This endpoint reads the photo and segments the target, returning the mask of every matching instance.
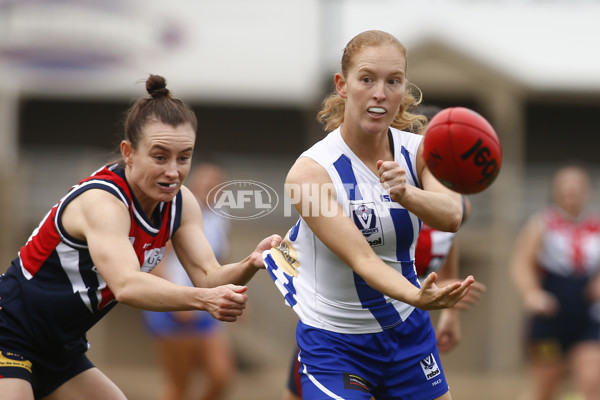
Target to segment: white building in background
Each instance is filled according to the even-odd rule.
[[[170,76],[175,88],[188,98],[220,102],[238,101],[305,104],[321,94],[322,75],[337,70],[342,49],[351,37],[363,30],[380,29],[393,33],[412,49],[424,41],[435,39],[515,79],[530,88],[597,91],[600,86],[600,52],[594,47],[600,28],[596,22],[600,16],[600,1],[553,1],[381,0],[270,0],[242,1],[177,0],[173,2],[154,0],[97,1],[55,0],[7,0],[0,3],[0,67],[13,78],[1,82],[25,92],[50,95],[125,96],[138,95],[134,83],[150,71]]]

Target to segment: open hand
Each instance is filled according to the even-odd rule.
[[[459,301],[455,304],[453,308],[460,310],[465,311],[469,309],[478,303],[482,295],[487,289],[485,285],[479,282],[475,281],[472,285],[470,289],[464,297]],[[438,286],[444,286],[461,281],[457,279],[449,279],[438,282]]]
[[[468,294],[475,280],[473,276],[468,276],[465,280],[452,283],[440,288],[435,283],[437,280],[437,273],[433,272],[422,282],[421,287],[419,291],[418,298],[415,305],[419,308],[425,310],[439,309],[452,307]]]

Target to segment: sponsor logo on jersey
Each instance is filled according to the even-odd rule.
[[[349,389],[358,390],[364,392],[370,392],[372,384],[363,378],[354,374],[348,373],[343,373],[344,387],[345,389]]]
[[[149,272],[153,270],[160,262],[164,256],[165,248],[155,248],[148,250],[144,251],[144,262],[141,268],[142,272]]]
[[[355,224],[369,243],[371,247],[382,246],[384,243],[380,220],[377,215],[374,203],[350,203],[350,214]]]
[[[15,353],[9,352],[4,352],[0,351],[0,368],[7,367],[13,367],[26,369],[30,374],[32,371],[32,362],[19,355]]]
[[[438,366],[433,354],[431,354],[420,361],[420,365],[428,381],[429,380],[441,374],[441,371]]]

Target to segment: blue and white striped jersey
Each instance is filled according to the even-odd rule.
[[[265,265],[275,283],[284,296],[287,304],[293,308],[303,323],[318,328],[340,333],[375,333],[394,326],[407,318],[413,310],[413,306],[388,297],[368,286],[365,281],[323,244],[301,217],[288,233],[279,247],[264,253]],[[326,169],[332,181],[338,200],[379,257],[391,267],[401,272],[409,281],[418,286],[414,263],[416,242],[422,222],[414,215],[392,200],[374,173],[354,154],[344,141],[339,128],[299,156],[310,157]],[[416,155],[422,136],[390,128],[395,159],[407,173],[407,183],[420,187],[416,169]]]

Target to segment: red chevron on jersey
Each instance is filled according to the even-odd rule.
[[[54,206],[31,236],[18,254],[22,273],[28,280],[35,279],[49,284],[62,285],[61,280],[66,275],[72,288],[70,293],[78,293],[81,299],[90,311],[100,310],[113,302],[114,296],[95,267],[88,250],[87,243],[72,237],[62,228],[61,219],[63,211],[70,202],[86,190],[95,189],[105,190],[124,202],[129,210],[131,221],[129,237],[141,269],[146,272],[151,271],[163,257],[166,243],[180,224],[181,216],[181,192],[170,203],[160,203],[152,220],[145,215],[130,189],[124,177],[124,171],[115,164],[101,169],[71,188],[67,194]],[[61,268],[64,273],[60,277],[55,275]]]
[[[26,245],[22,248],[19,254],[21,261],[21,267],[29,274],[25,274],[29,279],[36,274],[50,254],[53,252],[60,241],[60,237],[54,226],[54,217],[56,213],[57,206],[54,206],[42,221],[40,225],[32,234],[28,240]]]

